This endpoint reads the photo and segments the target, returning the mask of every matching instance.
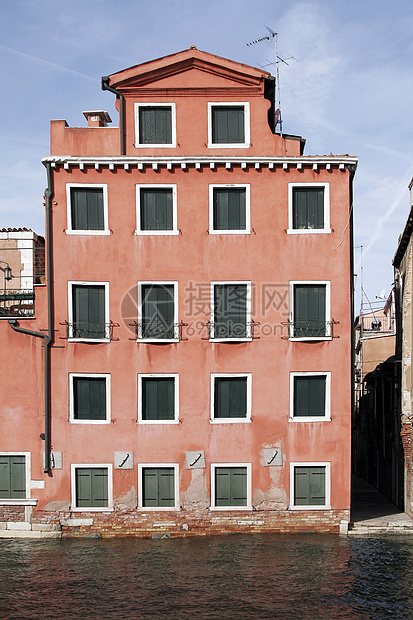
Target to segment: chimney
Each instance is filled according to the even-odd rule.
[[[88,122],[88,127],[106,127],[108,123],[112,122],[110,117],[107,111],[99,110],[93,111],[83,111],[83,115],[84,115]]]

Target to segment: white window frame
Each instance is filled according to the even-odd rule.
[[[210,422],[213,424],[251,423],[252,396],[252,373],[211,373],[210,390]],[[247,404],[246,417],[242,418],[214,418],[215,408],[215,382],[217,378],[233,378],[232,377],[247,378]]]
[[[155,281],[150,280],[148,281],[138,281],[137,285],[138,299],[138,324],[142,326],[142,305],[143,301],[142,296],[142,286],[147,285],[174,285],[174,327],[178,322],[178,281]],[[178,337],[170,339],[156,338],[137,338],[137,342],[156,343],[158,344],[179,342],[179,334]]]
[[[110,322],[109,315],[109,282],[99,281],[68,281],[68,313],[69,333],[68,342],[91,342],[95,343],[104,342],[110,342],[110,333],[108,337],[100,339],[90,338],[73,338],[73,328],[69,327],[73,324],[73,286],[104,286],[105,288],[105,331],[110,329],[106,327]]]
[[[174,235],[178,235],[179,231],[177,228],[177,184],[136,184],[136,226],[135,235],[152,236]],[[171,189],[172,191],[173,224],[173,230],[142,230],[141,225],[141,221],[140,198],[142,189]]]
[[[289,510],[312,510],[324,510],[331,509],[331,462],[298,462],[290,462],[290,503]],[[325,505],[296,506],[294,503],[294,479],[295,467],[325,467]]]
[[[69,422],[73,424],[102,425],[109,424],[111,420],[111,374],[93,373],[69,373]],[[106,382],[106,420],[83,420],[75,419],[74,414],[74,378],[105,378]]]
[[[326,285],[326,307],[325,320],[326,324],[331,322],[331,281],[319,281],[312,280],[298,281],[294,280],[289,282],[289,292],[290,314],[290,322],[292,325],[292,329],[294,329],[294,317],[295,313],[294,302],[294,287],[297,285]],[[332,340],[332,335],[324,336],[311,336],[297,337],[289,335],[289,341],[327,341]],[[330,323],[330,329],[329,327],[330,335],[332,332],[332,327]]]
[[[208,102],[208,148],[250,148],[250,107],[249,102],[241,101],[222,101],[218,102]],[[244,143],[234,143],[222,144],[224,143],[217,144],[212,142],[212,108],[219,106],[232,107],[230,106],[244,107],[244,137],[245,139]]]
[[[310,182],[304,183],[288,183],[288,227],[287,234],[320,234],[331,233],[330,222],[330,186],[329,182],[314,183]],[[324,227],[321,229],[297,229],[293,228],[293,189],[298,187],[299,188],[305,187],[312,188],[324,188]]]
[[[251,309],[251,296],[252,292],[251,281],[210,281],[210,296],[211,318],[211,336],[209,339],[210,342],[252,342]],[[247,336],[244,338],[237,338],[233,337],[227,338],[214,338],[214,293],[216,285],[247,285],[246,321],[247,325]]]
[[[179,464],[175,463],[140,463],[138,466],[138,510],[145,512],[148,511],[154,512],[163,511],[168,512],[180,510],[179,493]],[[151,468],[155,469],[162,468],[174,468],[174,487],[175,505],[170,507],[149,507],[143,506],[143,495],[142,472],[144,468]]]
[[[252,468],[251,463],[211,463],[211,470],[210,474],[211,478],[211,496],[210,511],[245,511],[252,510],[252,496],[251,492],[252,484]],[[216,506],[215,470],[219,467],[224,467],[228,468],[235,467],[246,467],[247,471],[247,506]]]
[[[165,102],[163,103],[141,102],[134,104],[135,132],[135,143],[134,145],[136,149],[147,148],[176,148],[176,103]],[[170,107],[171,109],[172,142],[167,144],[139,144],[139,111],[141,107],[147,108],[148,107]]]
[[[114,510],[113,505],[113,465],[110,463],[78,463],[74,464],[71,464],[71,512],[111,512]],[[108,507],[76,507],[76,470],[82,468],[107,468],[108,472]]]
[[[304,371],[302,372],[290,372],[290,422],[298,423],[299,422],[316,422],[331,421],[331,371]],[[324,416],[304,416],[294,417],[294,386],[296,377],[305,377],[303,376],[310,377],[318,376],[321,377],[325,377],[326,381],[325,398],[325,412]]]
[[[209,184],[209,234],[222,234],[226,235],[230,234],[239,235],[251,234],[250,211],[250,184]],[[213,213],[214,199],[214,190],[222,188],[235,189],[245,189],[246,201],[245,200],[246,220],[246,227],[242,230],[235,230],[231,229],[225,230],[218,230],[214,229]]]
[[[110,235],[110,232],[108,222],[108,189],[107,184],[77,183],[66,183],[66,190],[67,214],[67,227],[65,231],[66,235]],[[103,204],[104,226],[103,230],[77,230],[72,229],[71,206],[71,188],[81,188],[85,189],[92,188],[101,188],[103,191]]]
[[[0,451],[0,456],[25,456],[25,498],[0,498],[0,505],[26,505],[35,503],[37,500],[30,502],[31,496],[31,452],[19,451]]]
[[[154,374],[138,374],[138,423],[141,424],[156,425],[179,424],[179,374],[169,373],[162,373]],[[145,420],[142,416],[142,398],[143,394],[142,389],[142,379],[147,378],[159,378],[161,379],[174,378],[174,402],[175,416],[173,420]]]

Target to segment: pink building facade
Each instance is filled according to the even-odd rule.
[[[48,172],[47,202],[49,275],[45,286],[37,287],[35,318],[0,322],[1,338],[10,363],[2,373],[0,536],[26,530],[28,536],[124,535],[153,537],[215,534],[227,532],[345,531],[350,515],[351,413],[351,321],[352,183],[358,159],[348,156],[305,156],[302,138],[275,133],[274,81],[267,72],[192,49],[130,68],[102,79],[102,88],[115,94],[120,126],[108,127],[109,115],[102,111],[85,112],[88,128],[69,128],[64,120],[51,122],[51,154],[43,160]]]

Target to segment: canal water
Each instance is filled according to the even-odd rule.
[[[358,538],[304,534],[300,535],[254,535],[162,540],[125,539],[108,540],[72,539],[42,541],[0,540],[0,620],[133,619],[263,619],[297,620],[344,619],[413,619],[413,537],[397,536]]]

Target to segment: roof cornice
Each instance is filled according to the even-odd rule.
[[[212,169],[218,166],[230,169],[234,167],[259,169],[264,168],[274,169],[279,168],[284,170],[295,169],[301,170],[309,167],[316,171],[321,169],[332,170],[333,168],[343,170],[349,169],[354,171],[357,166],[358,158],[346,155],[340,156],[309,156],[287,157],[264,157],[252,156],[248,157],[236,156],[186,156],[181,157],[159,156],[134,157],[130,156],[103,157],[59,156],[55,155],[42,158],[43,165],[50,163],[53,168],[62,167],[67,170],[77,168],[83,170],[88,167],[101,168],[108,168],[112,170],[123,168],[127,170],[134,168],[141,170],[149,168],[156,170],[163,167],[169,170],[180,168],[184,169],[191,167],[198,169],[208,167]]]

